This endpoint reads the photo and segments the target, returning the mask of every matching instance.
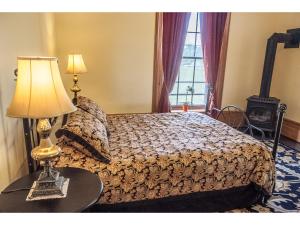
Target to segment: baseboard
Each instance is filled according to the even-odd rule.
[[[282,135],[295,141],[300,142],[300,123],[294,121],[286,118],[284,118],[282,128]]]

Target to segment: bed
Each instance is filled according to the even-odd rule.
[[[166,113],[99,115],[90,116],[101,109],[91,100],[86,98],[88,103],[83,107],[78,107],[77,111],[64,117],[63,127],[58,129],[57,134],[71,121],[76,120],[83,127],[104,127],[107,132],[107,140],[110,158],[109,162],[95,158],[93,154],[87,154],[88,147],[73,145],[79,141],[66,136],[63,131],[58,141],[63,153],[52,163],[57,167],[75,167],[85,169],[97,174],[104,184],[104,191],[99,200],[99,204],[90,210],[100,212],[215,212],[247,207],[258,202],[263,202],[271,196],[274,185],[275,175],[274,158],[271,151],[265,144],[222,123],[204,114],[194,112],[172,113]],[[27,135],[25,139],[28,155],[32,147],[38,143],[34,129],[36,123],[32,120],[23,120]],[[29,161],[29,171],[35,171],[37,168],[34,161]],[[95,131],[87,135],[95,137]],[[52,119],[50,123],[55,124],[56,119]],[[93,118],[88,119],[83,114]],[[77,120],[80,116],[84,120]],[[83,112],[92,110],[88,113]]]
[[[195,112],[183,112],[184,113],[140,114],[120,114],[106,116],[107,123],[106,128],[109,134],[108,140],[110,155],[110,163],[105,163],[69,144],[70,138],[59,139],[58,143],[62,149],[62,155],[53,163],[57,167],[75,167],[88,170],[98,175],[104,184],[104,191],[99,201],[100,205],[95,210],[108,212],[119,211],[143,211],[221,211],[246,207],[266,199],[271,196],[275,178],[275,167],[271,151],[265,144],[222,123],[204,114]]]

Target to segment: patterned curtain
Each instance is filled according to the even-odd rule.
[[[162,28],[161,35],[161,51],[159,52],[160,43],[157,42],[159,37],[156,37],[156,53],[155,66],[154,71],[158,74],[154,74],[154,82],[161,82],[161,89],[154,87],[154,89],[157,93],[156,94],[157,104],[157,108],[152,111],[162,112],[170,112],[170,108],[169,95],[172,90],[174,84],[176,80],[177,76],[179,70],[183,52],[184,44],[189,22],[190,13],[162,13],[161,21],[162,25],[160,27],[157,23],[157,29]],[[161,58],[156,56],[161,52]],[[159,69],[160,64],[162,69]],[[157,60],[161,60],[158,63]]]
[[[206,80],[209,87],[207,107],[208,115],[210,111],[211,113],[213,107],[220,108],[221,106],[222,95],[223,87],[227,50],[229,27],[230,13],[200,13],[200,19],[201,39],[203,52],[205,73]]]

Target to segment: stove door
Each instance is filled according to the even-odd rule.
[[[266,131],[275,131],[277,118],[277,109],[278,105],[277,104],[273,104],[254,102],[248,101],[247,109],[246,113],[248,117],[251,124]]]

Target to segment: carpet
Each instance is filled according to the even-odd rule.
[[[265,205],[257,204],[245,209],[236,209],[229,212],[299,212],[300,210],[300,152],[281,144],[278,148],[276,162],[276,182],[275,189],[272,195]]]

